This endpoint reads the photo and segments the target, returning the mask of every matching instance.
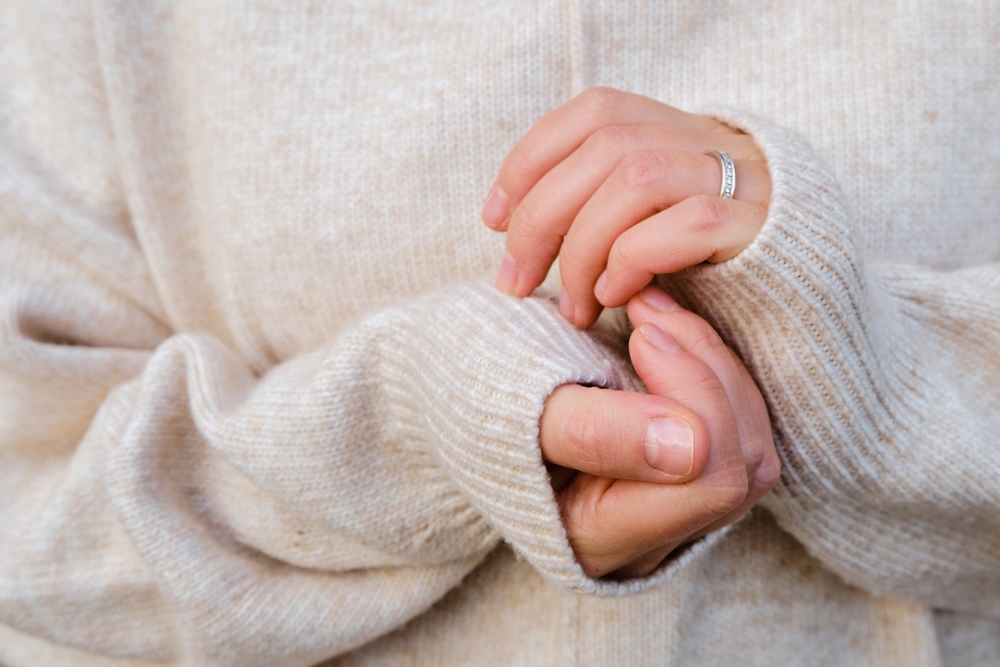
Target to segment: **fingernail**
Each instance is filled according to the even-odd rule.
[[[504,256],[499,267],[496,280],[496,287],[500,290],[513,295],[517,282],[517,270],[515,262],[508,251]]]
[[[661,351],[674,353],[682,351],[680,347],[674,339],[652,323],[646,322],[639,329],[640,333],[646,338],[648,342]]]
[[[644,455],[648,464],[652,467],[673,475],[686,476],[690,474],[693,468],[694,448],[694,433],[690,425],[685,422],[670,418],[654,418],[648,422],[644,436]]]
[[[658,311],[667,312],[677,310],[680,308],[679,304],[669,295],[661,289],[652,286],[648,286],[640,292],[640,299]]]
[[[507,219],[509,211],[509,204],[507,196],[499,186],[494,185],[485,199],[481,213],[481,217],[488,226],[492,228],[497,228]]]
[[[574,317],[575,311],[573,304],[568,294],[563,290],[560,295],[559,302],[559,310],[562,316],[569,321],[575,323]]]
[[[600,298],[606,289],[607,285],[607,274],[606,269],[600,276],[597,281],[595,285],[594,290],[595,297]]]

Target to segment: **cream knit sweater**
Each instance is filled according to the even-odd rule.
[[[1000,118],[1000,11],[992,0],[811,3],[619,2],[363,2],[140,0],[9,0],[0,7],[0,663],[9,667],[59,665],[478,665],[1000,665]],[[543,294],[518,302],[484,282],[501,254],[503,240],[478,222],[478,207],[504,154],[535,119],[588,85],[632,90],[690,110],[706,110],[753,135],[765,153],[774,183],[769,219],[756,243],[732,261],[665,279],[670,290],[708,318],[741,353],[768,399],[784,469],[782,481],[747,521],[708,538],[646,579],[618,583],[587,579],[568,546],[537,446],[537,419],[552,388],[571,381],[634,388],[636,381],[611,339],[570,328]]]

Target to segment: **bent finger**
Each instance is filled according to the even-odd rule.
[[[712,326],[696,314],[683,309],[665,292],[654,286],[648,286],[628,302],[628,317],[639,332],[652,324],[678,341],[679,345],[705,363],[724,390],[725,398],[731,408],[740,449],[749,480],[754,478],[768,451],[774,449],[769,419],[758,389],[740,360],[724,342]],[[630,345],[631,357],[638,373],[652,393],[677,398],[677,392],[689,390],[658,363],[658,359],[648,353],[645,347]],[[690,402],[678,398],[682,403],[694,407]]]
[[[563,286],[574,306],[574,323],[582,328],[591,325],[600,313],[601,307],[594,296],[595,284],[607,264],[613,244],[626,230],[672,206],[698,195],[709,195],[719,192],[722,177],[718,161],[709,155],[682,151],[642,151],[626,157],[584,206],[567,232],[560,251],[560,270]],[[739,200],[766,206],[770,196],[770,179],[763,161],[737,161],[740,178],[737,182]]]
[[[710,480],[703,476],[689,483],[677,485],[659,484],[628,480],[618,480],[581,474],[559,495],[558,500],[569,540],[584,571],[592,577],[603,576],[658,550],[667,551],[680,544],[740,506],[746,497],[747,482],[742,465],[736,464],[725,470],[716,471]]]
[[[628,507],[643,501],[629,498],[630,494],[658,495],[663,492],[612,482],[601,485],[585,477],[566,494],[562,502],[565,515],[569,516],[567,531],[584,568],[594,576],[607,573],[623,577],[643,576],[656,569],[665,557],[676,548],[735,522],[751,510],[778,480],[780,464],[770,433],[770,423],[764,401],[748,371],[733,351],[725,348],[736,371],[736,378],[746,390],[748,418],[764,436],[765,452],[751,477],[740,476],[740,470],[729,468],[724,476],[716,475],[716,484],[708,487],[709,475],[684,486],[684,493],[664,493],[663,503],[671,502],[669,515],[648,517],[652,522],[635,523]],[[647,507],[663,507],[650,496],[645,499]],[[741,485],[745,479],[746,487],[741,501]],[[702,527],[691,529],[701,521],[707,521]],[[684,501],[695,500],[693,505]],[[720,514],[711,520],[713,513]]]
[[[666,124],[714,132],[726,127],[714,119],[687,113],[649,98],[608,88],[598,87],[589,89],[541,118],[534,125],[515,146],[503,161],[497,179],[484,204],[482,216],[487,225],[499,231],[505,230],[508,216],[540,178],[574,151],[591,135],[600,128],[615,125]]]
[[[563,385],[555,390],[546,402],[539,424],[539,440],[544,459],[549,463],[594,475],[659,483],[682,483],[699,476],[709,458],[710,439],[708,430],[697,414],[669,399],[645,394],[574,385]]]
[[[748,155],[748,161],[760,161],[758,150],[752,139],[745,135],[711,133],[682,127],[659,125],[620,126],[610,125],[599,129],[589,136],[581,146],[543,175],[511,212],[507,228],[506,246],[512,270],[498,274],[498,288],[518,296],[530,294],[544,279],[560,248],[564,236],[577,224],[574,220],[592,197],[631,154],[653,151],[677,151],[701,160],[700,169],[686,176],[684,170],[675,173],[685,181],[700,181],[700,187],[684,188],[683,194],[671,195],[677,188],[655,194],[654,199],[667,199],[671,204],[696,193],[718,193],[721,176],[718,161],[704,154],[707,146],[721,147],[735,155]],[[758,192],[752,171],[741,170],[737,195],[749,199]],[[597,272],[603,269],[605,255]],[[768,193],[760,200],[767,202]],[[668,205],[664,204],[647,215]],[[763,185],[769,189],[769,181]]]
[[[654,275],[675,272],[706,261],[719,263],[735,257],[755,239],[766,218],[767,210],[765,206],[737,200],[700,195],[688,199],[630,228],[615,241],[609,254],[607,268],[597,281],[593,290],[597,299],[604,307],[615,307],[623,304],[652,280]]]

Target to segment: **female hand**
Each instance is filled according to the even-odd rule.
[[[543,280],[558,254],[563,287],[559,308],[564,316],[581,328],[594,323],[603,306],[619,306],[650,281],[654,274],[673,272],[704,261],[721,262],[734,257],[754,240],[765,219],[770,195],[770,180],[763,157],[751,138],[711,118],[689,114],[647,98],[606,88],[592,88],[540,119],[508,154],[483,207],[483,220],[493,229],[507,232],[507,251],[497,276],[497,287],[517,296],[528,296]],[[720,149],[733,156],[737,177],[733,199],[719,198],[723,170],[711,150]]]
[[[549,397],[540,421],[540,443],[545,461],[578,472],[564,484],[556,485],[557,497],[569,540],[586,575],[641,576],[650,572],[675,548],[741,518],[777,481],[780,471],[765,403],[743,364],[702,318],[679,307],[664,291],[650,285],[628,302],[628,315],[636,328],[630,340],[630,357],[651,395],[572,385],[561,386]]]

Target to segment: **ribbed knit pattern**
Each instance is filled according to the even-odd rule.
[[[554,0],[536,3],[123,0],[13,0],[0,5],[0,662],[4,667],[196,665],[687,665],[986,666],[1000,653],[998,313],[1000,60],[997,12],[993,2],[727,3]],[[666,281],[688,304],[711,320],[746,360],[768,401],[785,472],[778,487],[748,519],[699,541],[644,579],[613,581],[586,578],[569,548],[539,449],[538,422],[548,395],[564,382],[639,390],[617,330],[578,332],[558,316],[551,288],[519,302],[489,287],[504,241],[480,223],[477,212],[504,155],[537,118],[591,85],[609,85],[708,112],[751,134],[766,155],[774,186],[769,218],[755,244],[727,264],[697,268]]]
[[[865,261],[856,244],[843,198],[833,178],[805,142],[775,125],[734,112],[718,111],[716,115],[753,135],[766,155],[774,186],[767,224],[750,248],[732,261],[713,267],[700,267],[672,280],[742,354],[767,397],[784,465],[783,480],[765,502],[784,527],[802,540],[808,549],[848,581],[880,594],[916,598],[930,605],[1000,616],[1000,540],[982,537],[1000,534],[1000,452],[996,446],[1000,425],[1000,400],[987,378],[1000,378],[1000,264],[955,272],[921,270],[884,261]]]

